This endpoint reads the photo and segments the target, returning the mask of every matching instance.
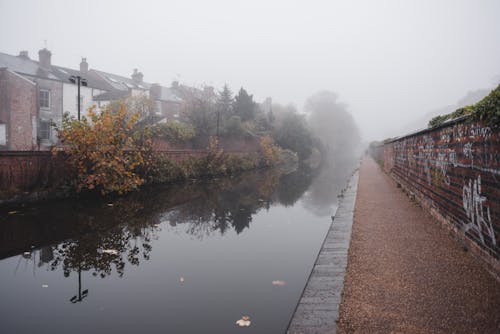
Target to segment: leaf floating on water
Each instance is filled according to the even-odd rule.
[[[102,253],[114,255],[118,255],[120,253],[116,250],[112,249],[106,249],[101,251],[104,252]]]
[[[250,318],[249,316],[242,316],[242,318],[236,321],[236,324],[240,326],[241,327],[246,327],[250,326],[251,323]]]
[[[108,208],[109,207],[113,207],[115,205],[112,203],[107,203]]]
[[[48,288],[48,285],[46,284],[42,284],[42,288]]]
[[[9,211],[8,214],[11,215],[18,213],[18,211],[14,211],[16,210],[12,211]]]
[[[272,285],[278,286],[282,286],[286,285],[286,282],[282,280],[274,280],[273,282],[272,280]]]

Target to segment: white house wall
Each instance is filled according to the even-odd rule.
[[[72,116],[76,118],[78,114],[77,105],[78,88],[76,84],[64,83],[63,86],[63,111],[64,113],[68,112]],[[81,116],[88,116],[88,109],[97,104],[97,103],[93,101],[93,95],[100,94],[98,93],[94,92],[98,90],[88,87],[82,86],[80,88],[80,94],[83,98],[83,102],[81,106]]]

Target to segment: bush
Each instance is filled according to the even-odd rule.
[[[189,124],[179,122],[175,121],[169,121],[166,123],[156,125],[153,129],[153,135],[157,137],[162,138],[174,143],[183,143],[188,141],[194,138],[196,134],[194,127]]]
[[[474,105],[458,109],[451,113],[444,115],[440,115],[435,117],[429,121],[428,126],[431,127],[437,126],[447,121],[466,115],[472,115],[472,119],[474,120],[483,122],[484,124],[493,128],[497,128],[500,127],[500,84],[496,89],[492,90],[490,94]]]
[[[88,110],[89,118],[83,117],[81,121],[71,118],[66,114],[63,119],[62,126],[57,131],[67,157],[66,162],[76,175],[75,187],[78,192],[84,189],[97,189],[103,194],[115,192],[121,194],[136,189],[146,181],[139,172],[149,169],[149,160],[152,144],[146,133],[137,133],[134,129],[139,117],[138,113],[128,117],[124,105],[115,111],[110,108],[106,108],[100,113],[95,113],[93,109]],[[55,149],[53,153],[57,154],[59,150]]]

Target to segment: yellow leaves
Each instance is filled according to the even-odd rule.
[[[279,158],[280,148],[274,144],[274,140],[268,135],[264,136],[262,136],[259,141],[261,154],[262,154],[265,165],[272,165],[278,162]]]
[[[64,145],[64,149],[68,156],[68,162],[77,174],[77,190],[90,189],[98,189],[104,194],[115,192],[121,194],[135,189],[146,181],[138,174],[152,158],[152,142],[147,140],[141,143],[133,137],[133,130],[139,118],[137,113],[129,117],[123,104],[117,112],[108,108],[97,114],[92,107],[88,112],[90,123],[85,117],[80,121],[66,117],[63,120],[62,128],[58,130],[59,137]]]

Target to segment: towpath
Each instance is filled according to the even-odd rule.
[[[399,189],[394,181],[384,174],[372,159],[367,158],[361,165],[351,241],[337,333],[500,333],[500,283],[479,264],[471,255],[425,212]]]

